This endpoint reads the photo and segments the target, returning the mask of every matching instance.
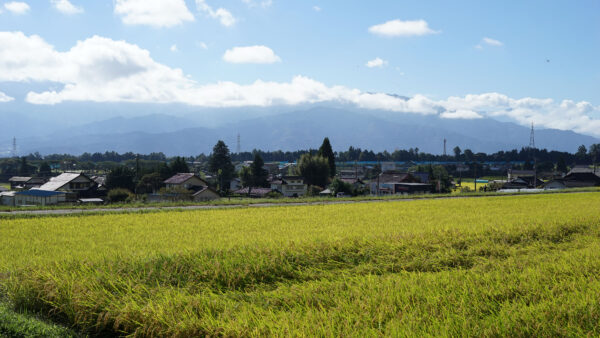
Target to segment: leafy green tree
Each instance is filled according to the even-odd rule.
[[[461,150],[459,146],[455,146],[453,150],[455,158],[456,161],[460,161],[461,154]]]
[[[161,189],[164,184],[163,183],[164,179],[161,176],[159,172],[155,172],[142,176],[136,187],[136,192],[139,194],[147,194],[155,192]]]
[[[465,149],[463,153],[466,161],[468,162],[473,160],[474,159],[474,155],[472,151],[469,149]]]
[[[334,153],[328,137],[325,137],[321,146],[318,151],[317,155],[325,158],[328,160],[329,168],[329,173],[330,177],[335,177],[336,173],[335,154]]]
[[[586,159],[587,155],[587,150],[585,146],[586,145],[580,145],[578,148],[578,150],[575,155],[576,159],[580,162],[584,162],[588,159]]]
[[[595,167],[598,162],[598,159],[600,155],[600,144],[592,144],[589,149],[589,154],[593,164],[594,164]]]
[[[235,169],[232,163],[229,149],[225,143],[220,139],[213,148],[213,150],[209,160],[209,171],[218,175],[219,190],[226,191],[230,184],[230,182],[233,177]]]
[[[334,178],[330,185],[330,189],[334,195],[337,195],[338,193],[342,193],[350,195],[350,194],[354,195],[353,193],[353,189],[352,185],[343,181],[338,178]]]
[[[242,187],[251,187],[253,184],[253,179],[251,169],[250,167],[243,166],[245,167],[242,167],[239,173],[239,177],[241,182]]]
[[[298,162],[298,166],[297,170],[300,175],[304,177],[308,185],[315,185],[323,187],[327,185],[329,178],[329,163],[327,159],[323,157],[318,155],[313,156],[308,153],[301,156]]]
[[[177,173],[189,173],[190,171],[189,167],[186,162],[184,157],[181,157],[177,156],[170,164],[170,168],[171,172],[173,175]]]
[[[133,191],[135,187],[134,181],[135,175],[135,171],[125,166],[118,166],[109,172],[106,179],[106,185],[109,190],[120,188],[130,190],[128,191]]]
[[[112,203],[125,202],[129,202],[133,200],[134,196],[129,190],[121,188],[117,188],[110,190],[107,194],[107,196],[108,200]]]

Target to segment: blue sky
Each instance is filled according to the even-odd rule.
[[[55,105],[70,101],[110,102],[181,103],[206,107],[287,105],[334,100],[348,102],[366,109],[386,109],[403,113],[439,114],[447,118],[478,118],[489,116],[512,120],[525,125],[533,121],[542,126],[572,130],[600,137],[600,1],[373,1],[185,0],[38,0],[12,1],[0,0],[0,112],[3,104],[23,100],[32,105]],[[19,96],[16,90],[31,84],[31,95]],[[407,101],[376,93],[392,93],[410,97]]]

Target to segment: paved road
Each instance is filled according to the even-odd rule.
[[[99,213],[123,213],[143,211],[172,210],[191,210],[239,208],[261,208],[266,207],[289,206],[321,205],[340,204],[369,203],[407,201],[411,201],[429,199],[450,199],[469,198],[514,196],[516,194],[508,194],[504,195],[455,196],[432,197],[418,198],[377,199],[371,200],[351,200],[333,201],[301,202],[275,203],[239,204],[223,205],[198,205],[155,207],[151,206],[145,207],[104,208],[82,209],[61,209],[39,210],[24,210],[4,212],[0,211],[0,217],[4,215],[59,215],[76,214]],[[587,191],[574,191],[572,192],[560,192],[563,193],[584,193]],[[521,193],[522,196],[528,193]]]

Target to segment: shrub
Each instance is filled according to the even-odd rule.
[[[116,188],[109,191],[107,195],[108,200],[112,203],[125,202],[130,202],[134,197],[134,196],[129,190],[120,188]]]

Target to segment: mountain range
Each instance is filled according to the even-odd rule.
[[[502,122],[490,118],[472,119],[445,119],[438,116],[427,116],[416,114],[401,114],[345,107],[312,106],[299,108],[278,113],[255,109],[248,119],[239,119],[243,114],[241,109],[214,111],[209,113],[221,115],[221,124],[206,123],[210,115],[190,112],[186,114],[172,115],[164,112],[130,117],[117,116],[84,123],[42,124],[25,118],[13,123],[15,127],[36,124],[35,132],[19,137],[19,153],[24,154],[37,151],[42,154],[59,153],[77,154],[109,151],[142,153],[163,152],[168,155],[196,155],[202,153],[208,154],[218,139],[225,140],[232,152],[236,150],[237,135],[240,135],[242,152],[254,149],[273,150],[292,150],[317,148],[325,137],[329,137],[335,150],[345,150],[352,146],[376,151],[417,148],[422,152],[441,154],[443,150],[443,140],[447,139],[447,152],[451,153],[455,146],[477,152],[492,152],[503,150],[519,149],[529,145],[530,129],[510,122]],[[541,149],[575,152],[579,146],[600,143],[599,139],[569,131],[550,129],[535,130],[535,145]],[[231,117],[231,122],[227,122],[227,116]]]

